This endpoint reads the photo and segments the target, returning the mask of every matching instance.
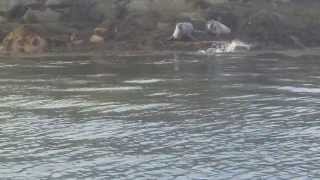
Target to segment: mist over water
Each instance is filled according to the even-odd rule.
[[[320,104],[320,56],[300,57],[269,56],[238,54],[216,57],[212,56],[174,55],[120,57],[74,56],[55,56],[48,58],[11,59],[1,58],[0,66],[0,179],[185,179],[313,179],[319,177],[320,126],[319,110]]]

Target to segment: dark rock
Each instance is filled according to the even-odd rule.
[[[119,40],[122,40],[135,38],[140,37],[144,38],[148,36],[147,35],[142,33],[150,33],[157,29],[157,25],[159,21],[159,17],[155,14],[151,13],[143,14],[145,13],[131,13],[124,18],[124,19],[119,22],[118,21],[114,23],[115,32],[115,38]]]
[[[61,11],[62,8],[64,13],[64,17],[63,20],[66,21],[87,22],[94,23],[98,23],[102,22],[104,18],[104,14],[100,11],[97,9],[99,9],[99,5],[96,0],[80,0],[74,1],[66,0],[68,1],[56,0],[51,0],[51,2],[47,1],[46,6],[57,11]]]
[[[7,18],[11,20],[18,20],[21,18],[22,18],[29,8],[39,8],[43,5],[44,1],[45,0],[11,0],[9,4],[9,7],[6,13]]]
[[[286,22],[286,18],[280,14],[273,12],[261,11],[251,16],[248,20],[242,27],[242,33],[246,36],[253,40],[261,42],[266,44],[273,43],[286,44],[290,44],[292,41],[289,37],[291,29],[290,24],[289,26]]]
[[[6,18],[2,16],[0,16],[0,24],[6,23],[7,22],[7,18]]]
[[[7,11],[6,15],[9,20],[15,20],[19,19],[24,16],[24,15],[28,9],[26,6],[18,4],[19,5],[16,5],[11,8]]]
[[[73,2],[72,0],[47,0],[45,4],[45,6],[50,8],[53,9],[61,9],[68,8],[72,6]]]
[[[23,17],[24,22],[31,23],[47,23],[58,22],[61,18],[62,15],[61,14],[57,12],[47,8],[48,9],[42,10],[36,10],[28,9],[24,16]]]

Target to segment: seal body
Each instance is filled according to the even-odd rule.
[[[206,27],[207,27],[207,31],[212,34],[219,36],[222,35],[226,35],[231,33],[231,29],[227,26],[218,21],[214,20],[210,20],[209,22],[208,20]]]
[[[189,39],[193,40],[195,39],[192,34],[193,34],[194,30],[194,25],[193,27],[192,23],[186,22],[182,22],[184,23],[177,23],[173,34],[170,40],[178,40]]]

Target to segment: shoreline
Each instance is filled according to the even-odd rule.
[[[81,52],[61,51],[50,51],[46,53],[30,55],[32,54],[7,55],[0,54],[0,60],[10,60],[14,59],[17,60],[21,59],[26,60],[28,59],[33,60],[37,59],[42,61],[46,59],[66,57],[67,58],[92,58],[96,57],[103,58],[108,58],[112,57],[119,58],[144,57],[162,57],[166,58],[168,57],[173,58],[176,56],[190,56],[201,57],[205,56],[210,57],[233,56],[249,56],[270,57],[275,57],[279,56],[284,57],[295,58],[313,56],[320,56],[320,46],[318,47],[303,49],[296,49],[274,50],[262,50],[242,51],[230,53],[206,54],[201,54],[197,51],[179,50],[127,50],[123,51],[109,50],[101,50]],[[68,59],[64,60],[68,62]]]
[[[33,19],[30,23],[22,20],[9,20],[1,23],[0,34],[0,39],[3,45],[8,49],[4,42],[7,36],[23,25],[33,27],[36,33],[48,42],[48,52],[62,51],[65,52],[118,51],[165,51],[169,50],[184,51],[195,51],[209,48],[213,41],[230,41],[236,39],[253,45],[254,50],[275,50],[298,49],[311,48],[320,46],[320,21],[316,20],[320,17],[320,14],[317,9],[317,5],[308,7],[310,11],[302,8],[297,4],[293,3],[287,4],[281,4],[275,7],[271,4],[261,4],[253,2],[247,4],[245,3],[231,3],[213,4],[209,5],[204,8],[199,8],[189,12],[178,12],[170,17],[155,11],[128,11],[125,16],[117,18],[106,18],[99,22],[87,22],[67,21],[59,20],[53,23],[50,21],[38,21]],[[177,23],[182,22],[189,22],[193,24],[196,31],[203,31],[207,22],[213,19],[218,19],[232,30],[231,34],[225,37],[219,37],[207,35],[195,35],[197,41],[166,41],[172,34]],[[105,30],[94,39],[101,42],[96,43],[90,42],[95,33],[96,29]]]

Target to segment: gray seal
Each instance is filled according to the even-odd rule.
[[[172,35],[169,40],[179,40],[188,39],[195,40],[194,36],[193,38],[194,26],[189,22],[180,22],[182,23],[177,23],[174,31]]]
[[[208,32],[217,36],[229,34],[231,33],[231,29],[227,26],[220,22],[215,20],[210,20],[209,22],[208,20],[206,27]]]

